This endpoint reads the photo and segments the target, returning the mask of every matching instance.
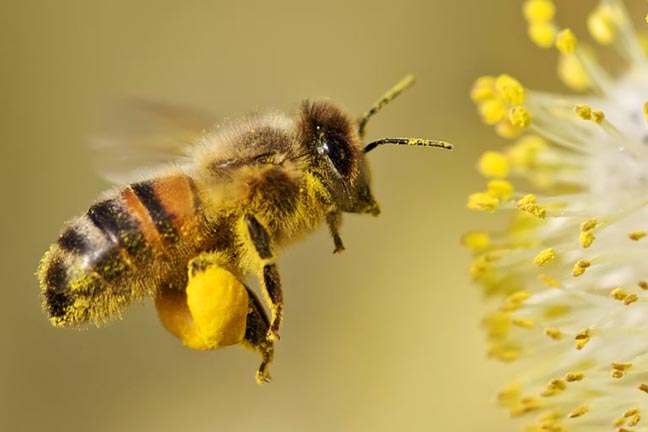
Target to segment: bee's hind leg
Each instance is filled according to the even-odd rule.
[[[272,250],[271,239],[265,227],[258,221],[256,217],[250,214],[246,214],[245,219],[248,233],[261,262],[262,269],[259,278],[261,282],[261,286],[271,309],[271,315],[270,326],[266,336],[270,341],[279,339],[279,329],[281,325],[283,313],[283,294],[281,286],[280,278],[276,263],[276,258]]]
[[[270,324],[265,312],[256,295],[250,289],[246,287],[249,297],[249,311],[247,317],[247,322],[245,336],[241,344],[247,348],[258,352],[262,356],[262,361],[256,374],[256,380],[258,384],[270,381],[270,376],[268,368],[273,359],[274,349],[274,342],[268,339],[267,335]]]
[[[344,251],[345,249],[341,238],[339,232],[341,224],[342,214],[338,211],[332,211],[326,214],[326,220],[330,233],[333,238],[335,248],[333,253],[338,253]]]

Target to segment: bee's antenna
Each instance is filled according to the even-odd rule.
[[[402,92],[413,84],[415,80],[413,75],[408,75],[402,79],[402,80],[389,90],[373,105],[371,109],[364,114],[360,120],[359,125],[359,134],[361,138],[364,137],[368,120],[375,114],[379,112],[383,107],[385,105],[392,100]]]
[[[364,153],[367,153],[380,145],[386,144],[409,145],[415,146],[434,147],[438,147],[443,148],[449,150],[453,150],[453,145],[447,142],[443,141],[425,139],[413,138],[387,138],[379,140],[369,143],[364,149]]]

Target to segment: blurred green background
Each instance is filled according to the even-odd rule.
[[[478,74],[509,72],[531,87],[562,90],[554,74],[556,52],[538,50],[527,40],[519,3],[512,0],[328,2],[96,1],[5,1],[0,5],[2,194],[2,312],[0,316],[0,429],[8,431],[223,430],[231,431],[512,430],[505,413],[494,408],[495,391],[505,382],[506,369],[486,359],[484,338],[479,326],[483,309],[480,292],[468,281],[469,254],[458,245],[461,234],[470,227],[493,225],[496,220],[465,211],[465,195],[483,187],[473,165],[480,152],[500,142],[488,127],[481,125],[467,93]],[[348,250],[338,257],[331,254],[333,244],[324,229],[287,251],[280,258],[286,301],[285,324],[272,372],[275,381],[262,387],[254,383],[258,355],[236,347],[208,353],[186,349],[159,325],[151,301],[129,308],[121,320],[98,330],[53,329],[42,314],[34,271],[42,254],[56,238],[65,220],[82,213],[108,185],[94,174],[88,144],[97,117],[109,104],[134,96],[191,105],[213,111],[215,120],[243,115],[255,109],[292,110],[302,98],[328,97],[359,114],[408,72],[417,75],[417,84],[370,122],[369,139],[391,136],[416,136],[445,139],[456,144],[455,152],[388,147],[371,154],[375,191],[384,212],[379,218],[352,216],[345,218],[342,235]],[[559,19],[582,33],[583,14],[594,1],[559,2]],[[631,5],[642,19],[645,2],[636,1]]]

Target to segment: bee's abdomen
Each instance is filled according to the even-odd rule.
[[[95,203],[84,216],[72,221],[43,259],[39,272],[45,309],[54,325],[72,325],[89,321],[100,323],[119,313],[122,308],[133,301],[154,293],[170,273],[185,265],[189,255],[195,252],[199,236],[198,204],[193,181],[184,175],[177,175],[132,184],[110,198]]]

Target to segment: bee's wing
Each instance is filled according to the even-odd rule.
[[[213,125],[213,117],[202,111],[161,102],[142,100],[134,100],[118,105],[113,113],[106,116],[109,123],[100,129],[91,140],[96,168],[100,175],[111,182],[122,185],[134,181],[145,173],[150,172],[161,165],[171,162],[180,162],[186,157],[191,146],[199,141]]]

